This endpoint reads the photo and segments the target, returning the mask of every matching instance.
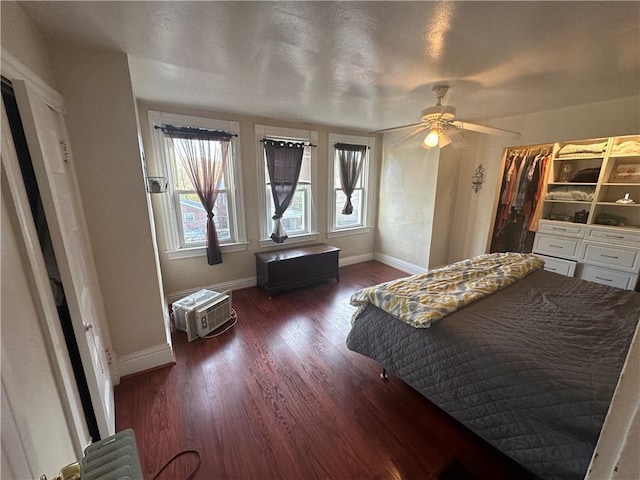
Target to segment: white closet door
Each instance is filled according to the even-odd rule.
[[[63,116],[52,108],[26,83],[18,80],[12,82],[48,224],[56,258],[72,319],[73,327],[86,377],[100,433],[103,438],[115,433],[115,415],[113,385],[117,379],[114,362],[109,363],[110,342],[106,325],[106,316],[90,247],[76,180],[69,143]]]

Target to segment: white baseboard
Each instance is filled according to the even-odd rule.
[[[235,290],[252,287],[257,285],[257,277],[254,276],[215,284],[185,290],[166,294],[166,300],[168,304],[172,303],[191,294],[203,289],[219,292],[223,292],[229,290]]]
[[[211,291],[222,292],[229,290],[235,290],[252,287],[257,285],[257,277],[254,276],[205,286],[198,287],[165,294],[166,302],[170,304],[202,289],[213,290]],[[372,260],[376,260],[409,273],[423,273],[426,269],[383,254],[374,253],[365,254],[339,258],[339,268]]]
[[[132,354],[124,355],[118,358],[118,372],[121,377],[141,372],[162,366],[171,364],[175,364],[175,360],[172,348],[170,344],[162,344]]]
[[[376,252],[374,255],[374,259],[379,262],[390,266],[398,269],[402,271],[411,274],[425,273],[429,269],[404,261],[388,255]]]
[[[343,258],[339,258],[339,268],[346,266],[364,262],[374,260],[374,253],[369,253],[367,254],[357,255]]]

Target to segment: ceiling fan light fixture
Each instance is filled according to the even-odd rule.
[[[426,148],[431,148],[437,146],[439,143],[439,139],[443,132],[440,128],[433,128],[425,138],[423,144]]]

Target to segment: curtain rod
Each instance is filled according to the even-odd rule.
[[[165,133],[168,133],[168,129],[174,129],[178,133],[196,133],[200,132],[220,134],[221,135],[231,137],[238,137],[238,134],[231,133],[221,130],[214,130],[196,127],[175,126],[167,124],[161,126],[155,125],[154,128],[161,130]]]
[[[358,144],[352,144],[341,142],[336,142],[335,144],[334,142],[334,147],[336,147],[339,145],[344,145],[356,147],[365,147],[367,150],[370,149],[370,146],[366,145]]]
[[[278,139],[274,139],[265,137],[259,141],[263,144],[266,140],[267,141],[297,144],[301,144],[305,146],[313,147],[317,147],[317,145],[304,141],[295,141]]]

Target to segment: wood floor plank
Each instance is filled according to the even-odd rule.
[[[218,337],[187,342],[183,332],[173,332],[177,365],[125,378],[115,390],[117,429],[134,428],[145,478],[150,478],[177,452],[187,449],[199,450],[203,460],[197,479],[435,479],[454,459],[478,479],[511,480],[525,477],[518,467],[444,413],[395,376],[384,382],[378,375],[380,370],[374,361],[346,349],[345,341],[355,309],[349,305],[349,296],[357,289],[406,275],[402,272],[373,261],[341,268],[340,282],[331,281],[269,298],[255,287],[233,292],[233,303],[238,315],[237,326]],[[196,460],[187,455],[168,468],[160,479],[186,479]]]

